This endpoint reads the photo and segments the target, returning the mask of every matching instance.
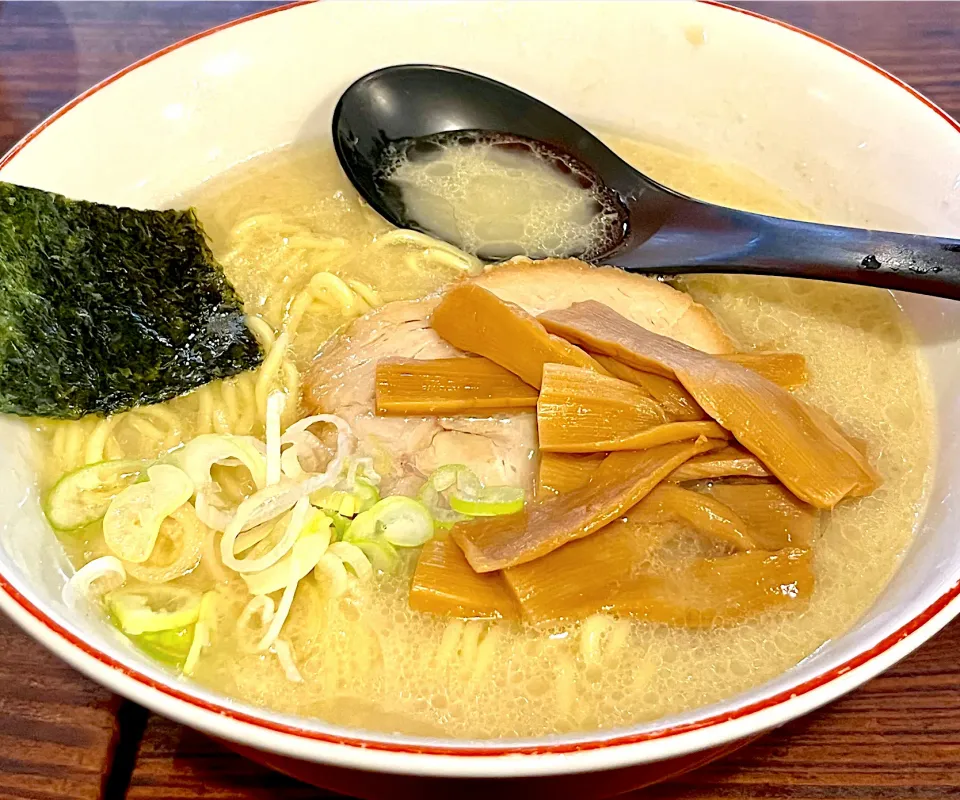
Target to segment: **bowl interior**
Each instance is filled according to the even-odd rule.
[[[809,38],[733,11],[704,4],[542,3],[467,4],[395,4],[325,3],[285,10],[194,41],[140,67],[89,96],[38,135],[0,170],[1,178],[88,199],[138,206],[157,206],[240,161],[295,140],[328,137],[332,108],[341,91],[361,73],[393,63],[432,62],[470,69],[518,86],[583,121],[644,138],[668,141],[747,166],[819,212],[825,222],[960,235],[960,137],[952,124],[883,75]],[[960,500],[950,488],[960,469],[960,304],[904,295],[898,298],[918,330],[936,393],[940,446],[929,512],[897,575],[857,626],[775,680],[721,704],[684,715],[686,721],[737,708],[805,682],[867,650],[930,605],[960,578],[960,550],[954,545]],[[66,566],[54,536],[43,520],[32,484],[34,472],[24,424],[5,418],[0,421],[0,476],[6,488],[0,499],[0,574],[53,619],[121,662],[162,683],[174,679],[144,659],[110,629],[65,608],[59,599]],[[320,721],[296,721],[303,727],[332,731]],[[197,696],[236,707],[204,689]],[[676,717],[648,727],[678,723]]]

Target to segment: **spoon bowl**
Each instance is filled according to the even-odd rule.
[[[425,65],[401,65],[371,72],[353,83],[340,98],[333,115],[333,139],[338,158],[349,179],[372,207],[395,226],[414,228],[428,234],[437,235],[409,218],[399,194],[379,178],[388,153],[396,143],[433,137],[440,133],[469,132],[509,135],[535,141],[590,168],[622,201],[635,196],[644,189],[646,179],[588,131],[555,109],[514,88],[485,77],[449,67]],[[615,246],[621,245],[627,225],[615,239]]]
[[[514,88],[480,75],[449,67],[417,64],[381,68],[358,79],[341,95],[333,116],[333,137],[338,158],[349,179],[368,203],[392,224],[439,236],[408,215],[400,193],[382,177],[386,156],[419,140],[453,132],[496,134],[532,140],[581,165],[617,198],[622,214],[603,251],[587,258],[595,263],[612,264],[629,271],[665,274],[705,272],[749,273],[839,281],[960,299],[960,240],[810,223],[752,213],[699,201],[665,187],[630,166],[590,132],[554,108]]]

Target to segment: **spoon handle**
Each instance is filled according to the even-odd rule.
[[[721,207],[675,195],[667,202],[658,197],[659,224],[651,229],[651,209],[641,202],[631,209],[631,217],[640,223],[621,256],[611,255],[609,261],[629,271],[648,271],[664,273],[718,272],[777,275],[844,282],[960,299],[960,240],[928,236],[877,231],[793,221]]]

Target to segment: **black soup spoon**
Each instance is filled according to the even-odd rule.
[[[377,70],[357,80],[342,95],[333,114],[333,135],[336,151],[344,171],[366,201],[392,224],[438,235],[408,216],[399,191],[383,177],[384,160],[402,149],[444,133],[499,135],[546,146],[563,163],[573,159],[584,174],[592,174],[614,200],[618,211],[600,252],[568,253],[598,263],[613,263],[628,271],[668,274],[705,272],[748,273],[838,281],[960,299],[960,240],[808,223],[747,212],[699,201],[667,188],[634,169],[588,131],[553,108],[513,88],[482,76],[448,67],[425,65],[402,65]]]

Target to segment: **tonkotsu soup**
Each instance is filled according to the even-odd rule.
[[[474,257],[425,236],[394,230],[363,203],[343,177],[330,147],[300,145],[255,158],[210,181],[174,205],[194,205],[265,354],[262,367],[155,406],[37,427],[48,513],[56,517],[65,496],[98,508],[59,536],[77,568],[95,562],[73,586],[98,601],[134,646],[205,686],[258,706],[370,729],[457,738],[527,737],[629,725],[704,706],[771,679],[845,631],[870,606],[894,571],[923,512],[935,434],[926,374],[909,325],[889,293],[800,280],[715,276],[661,282],[559,260],[485,268]],[[816,215],[742,168],[655,145],[608,136],[619,153],[655,179],[695,196],[760,212],[801,217]],[[806,421],[807,439],[779,448],[738,429],[739,400],[722,381],[729,371]],[[650,342],[643,358],[613,355],[576,304],[590,300],[634,342]],[[550,585],[551,575],[568,575],[576,553],[599,568],[603,583]],[[808,474],[799,467],[794,447],[832,453],[830,469]],[[707,395],[719,398],[715,419],[703,411]]]

